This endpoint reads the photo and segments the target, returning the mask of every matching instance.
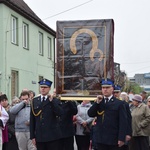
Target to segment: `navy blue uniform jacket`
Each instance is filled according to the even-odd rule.
[[[101,104],[94,103],[90,109],[88,111],[88,115],[91,117],[97,117],[97,122],[95,127],[96,132],[95,133],[96,143],[104,144],[109,145],[116,145],[118,144],[118,140],[121,141],[125,141],[125,137],[127,133],[127,116],[125,107],[124,102],[115,98],[116,97],[112,97],[108,103],[106,105],[104,99],[99,103]]]
[[[61,116],[63,112],[61,107],[59,105],[59,100],[55,98],[50,102],[48,98],[46,100],[44,103],[43,108],[42,106],[41,99],[40,95],[39,97],[34,98],[32,102],[30,118],[30,139],[31,139],[35,138],[37,142],[47,142],[57,140],[61,138],[62,136],[60,127],[59,122],[59,116]],[[37,116],[36,117],[33,113],[38,114],[38,113],[41,109],[43,111]],[[32,112],[34,111],[34,113]]]
[[[126,101],[123,101],[126,109],[127,115],[127,131],[126,135],[128,135],[132,136],[132,118],[130,110],[129,105]]]
[[[73,116],[77,114],[77,106],[75,102],[71,101],[63,101],[61,102],[61,106],[63,109],[63,114],[60,118],[60,123],[62,134],[62,138],[67,138],[75,135],[75,128],[73,124]]]

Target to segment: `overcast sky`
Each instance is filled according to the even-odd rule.
[[[121,64],[121,70],[123,70],[127,73],[128,77],[132,77],[138,73],[150,73],[150,0],[24,0],[28,5],[36,14],[39,17],[49,26],[56,31],[56,21],[78,20],[101,19],[113,19],[115,23],[114,44],[114,61]]]

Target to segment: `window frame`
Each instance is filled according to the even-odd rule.
[[[43,43],[44,39],[43,38],[43,33],[41,32],[39,32],[39,39],[38,37],[39,41],[39,46],[38,44],[39,48],[39,55],[42,55],[43,57],[44,54],[43,48],[44,49],[43,45],[44,47]]]
[[[23,22],[23,48],[28,49],[29,49],[29,25],[28,24]]]
[[[49,36],[48,39],[48,59],[50,59],[51,61],[52,57],[52,40]]]
[[[11,41],[12,43],[17,45],[18,43],[18,19],[16,17],[12,16],[11,19]]]

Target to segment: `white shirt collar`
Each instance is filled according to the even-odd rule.
[[[41,95],[41,99],[42,101],[43,97],[45,97],[45,101],[46,100],[48,96],[47,95],[45,96]]]
[[[107,101],[111,101],[109,100],[111,99],[113,95],[112,95],[108,97],[105,97],[104,95],[104,99],[106,98],[110,99]]]

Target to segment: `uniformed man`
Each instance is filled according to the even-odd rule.
[[[131,121],[132,123],[132,118],[129,106],[128,99],[127,101],[128,96],[126,92],[121,92],[121,87],[119,85],[115,85],[114,88],[114,97],[118,98],[118,99],[123,101],[126,109],[127,119],[127,131],[125,140],[125,144],[121,147],[120,146],[120,150],[128,150],[129,148],[129,141],[131,140],[132,130],[132,126]]]
[[[60,140],[60,148],[58,149],[63,150],[74,150],[74,141],[75,129],[73,121],[73,116],[77,114],[77,106],[75,102],[76,101],[70,101],[72,100],[66,101],[68,100],[62,100],[61,102],[60,100],[60,105],[63,110],[63,113],[59,119],[60,121],[60,125],[61,129],[62,137]],[[57,97],[56,92],[56,88],[54,88],[53,92],[53,96],[58,98],[59,100],[59,97]]]
[[[59,124],[59,120],[58,117],[62,115],[62,109],[59,105],[59,100],[55,98],[53,98],[53,95],[50,95],[49,92],[50,91],[52,82],[46,79],[42,79],[44,80],[39,81],[40,87],[40,96],[34,98],[31,105],[30,125],[30,138],[31,138],[34,145],[36,145],[37,149],[38,150],[59,150],[59,140],[61,137],[61,132]]]
[[[88,115],[91,117],[97,117],[97,122],[95,127],[96,129],[95,135],[96,139],[97,147],[98,145],[98,150],[117,150],[123,145],[124,145],[126,133],[127,133],[127,118],[126,111],[124,103],[113,96],[113,81],[109,79],[103,79],[101,83],[102,85],[102,91],[103,97],[102,95],[98,95],[96,101],[88,111]]]
[[[114,88],[114,97],[115,97],[121,100],[120,95],[121,91],[121,87],[119,85],[115,85]]]
[[[75,102],[73,101],[62,101],[61,104],[61,106],[63,110],[63,114],[60,118],[60,123],[62,134],[62,138],[60,140],[60,150],[74,150],[74,142],[75,128],[73,122],[73,116],[77,114],[77,106]]]

